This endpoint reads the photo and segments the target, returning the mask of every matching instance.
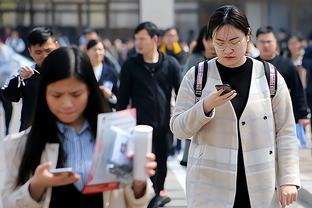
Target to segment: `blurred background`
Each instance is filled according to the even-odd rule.
[[[107,0],[0,0],[0,24],[1,30],[0,32],[3,36],[6,27],[16,28],[23,40],[31,27],[41,25],[52,27],[61,36],[65,36],[73,44],[78,44],[79,37],[87,27],[93,28],[101,35],[113,40],[117,38],[125,40],[132,36],[133,29],[139,22],[147,20],[153,21],[161,28],[166,28],[174,25],[179,31],[180,39],[188,42],[195,38],[201,26],[207,23],[210,16],[215,9],[223,4],[233,4],[237,6],[245,12],[252,26],[253,34],[259,26],[267,25],[271,25],[277,32],[284,31],[291,34],[300,32],[303,37],[308,38],[312,30],[312,26],[311,21],[312,17],[311,0],[233,0],[225,1],[213,0]]]

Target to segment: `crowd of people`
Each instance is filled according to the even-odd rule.
[[[7,31],[0,39],[0,69],[6,68],[5,74],[0,73],[1,82],[0,101],[4,117],[6,130],[3,134],[8,134],[12,110],[11,102],[22,101],[19,134],[9,134],[3,143],[5,152],[11,155],[5,162],[7,171],[1,196],[5,207],[101,207],[108,203],[107,207],[145,207],[152,208],[161,207],[170,202],[164,186],[167,173],[167,157],[181,152],[181,146],[185,146],[180,164],[187,167],[187,202],[189,207],[276,207],[279,202],[284,207],[297,199],[297,190],[300,186],[298,160],[298,146],[305,148],[309,146],[306,136],[306,128],[310,123],[310,110],[312,106],[312,45],[296,34],[279,39],[272,26],[264,26],[257,29],[254,44],[252,31],[245,15],[236,6],[222,6],[214,12],[207,25],[203,25],[196,40],[189,40],[189,45],[179,39],[178,29],[173,26],[162,31],[152,22],[141,22],[133,31],[134,40],[123,41],[118,39],[111,41],[90,28],[86,29],[79,39],[79,46],[71,46],[66,37],[60,39],[49,27],[34,27],[29,33],[25,42],[20,38],[17,30]],[[137,124],[149,125],[153,127],[152,154],[148,154],[145,170],[153,185],[153,195],[148,182],[134,180],[131,186],[112,191],[110,197],[104,194],[83,195],[81,185],[86,179],[96,139],[96,119],[98,113],[122,110],[130,107],[136,108]],[[10,57],[3,58],[1,51],[4,45],[16,53],[21,53],[27,48],[34,65],[8,65]],[[74,174],[53,175],[48,170],[57,167],[73,167]],[[196,100],[196,85],[204,79],[201,96]],[[204,75],[197,71],[200,62],[208,68]],[[227,84],[231,90],[217,90],[216,85]],[[269,65],[270,75],[266,77],[265,64]],[[185,145],[181,145],[181,140],[185,140]],[[270,84],[273,78],[273,90]]]

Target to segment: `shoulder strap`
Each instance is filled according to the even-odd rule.
[[[194,85],[195,99],[195,103],[196,103],[200,100],[202,93],[202,91],[206,83],[207,79],[208,66],[208,62],[206,61],[205,61],[198,63],[195,67],[195,76]]]
[[[277,72],[276,68],[272,65],[265,61],[262,61],[264,66],[266,79],[267,79],[268,84],[271,98],[273,98],[275,96],[277,89]]]

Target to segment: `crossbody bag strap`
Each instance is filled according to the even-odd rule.
[[[275,96],[277,89],[277,71],[275,67],[271,64],[265,61],[262,61],[264,65],[266,79],[267,79],[268,84],[271,98],[273,98]]]
[[[194,85],[195,99],[195,103],[196,103],[200,100],[202,93],[202,91],[206,83],[207,79],[208,66],[208,62],[206,61],[205,61],[198,63],[195,67],[195,78]]]

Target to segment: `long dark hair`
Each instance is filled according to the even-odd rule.
[[[97,127],[97,114],[110,111],[109,105],[100,91],[98,84],[94,75],[92,66],[87,55],[81,52],[75,47],[62,47],[51,52],[45,59],[43,63],[39,81],[37,86],[36,97],[36,103],[34,115],[30,132],[28,136],[17,179],[17,186],[24,184],[34,172],[36,168],[40,163],[41,156],[46,144],[49,143],[60,143],[58,136],[58,132],[56,124],[56,118],[52,113],[49,108],[46,101],[46,90],[48,85],[54,82],[68,78],[75,77],[88,85],[89,92],[88,103],[84,111],[84,115],[91,127],[94,136],[96,135]],[[65,155],[60,145],[59,160],[65,160]]]
[[[199,33],[197,38],[196,45],[193,50],[192,53],[203,53],[201,52],[205,51],[205,47],[203,43],[203,39],[208,40],[210,38],[208,34],[208,30],[207,25],[206,25],[202,27]]]
[[[227,5],[219,8],[214,12],[209,21],[208,26],[208,32],[210,37],[212,38],[214,32],[219,29],[223,26],[226,25],[230,25],[240,30],[246,35],[251,35],[251,31],[249,23],[247,18],[243,12],[241,11],[236,7],[232,5]]]

